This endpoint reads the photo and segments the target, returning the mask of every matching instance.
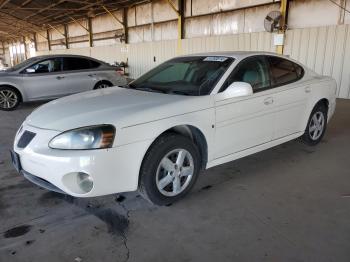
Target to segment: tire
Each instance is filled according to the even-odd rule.
[[[327,125],[327,118],[328,112],[327,108],[324,104],[320,103],[318,103],[314,108],[309,118],[305,132],[301,138],[302,142],[308,145],[313,146],[318,144],[322,139],[325,133]]]
[[[15,110],[20,103],[21,101],[21,97],[18,91],[15,89],[9,86],[2,86],[4,87],[0,87],[0,110],[9,111]]]
[[[112,86],[112,83],[111,83],[107,81],[102,81],[98,82],[95,86],[94,89],[102,89],[107,88]]]
[[[146,154],[143,161],[140,172],[139,187],[139,191],[141,195],[155,205],[166,205],[174,203],[185,196],[191,189],[195,183],[200,171],[200,155],[198,149],[193,142],[188,138],[174,133],[170,133],[162,136],[154,142]]]

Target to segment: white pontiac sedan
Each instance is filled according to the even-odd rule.
[[[231,161],[266,149],[299,137],[308,145],[316,145],[323,137],[327,124],[335,109],[336,84],[333,79],[319,75],[295,61],[271,53],[253,52],[230,52],[191,55],[174,58],[160,65],[124,87],[91,91],[59,99],[43,105],[28,116],[16,135],[12,160],[17,170],[32,182],[44,188],[78,197],[88,197],[139,190],[145,198],[158,205],[170,204],[187,194],[194,184],[201,170]]]

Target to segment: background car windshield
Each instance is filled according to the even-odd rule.
[[[37,57],[33,57],[31,58],[30,58],[12,67],[7,69],[6,71],[15,71],[27,66],[28,65],[29,65],[35,61],[39,60],[39,58]]]
[[[158,66],[144,75],[132,82],[129,87],[141,90],[168,93],[191,95],[206,95],[210,93],[224,73],[235,59],[229,57],[215,56],[194,56],[192,57],[181,57],[170,60]]]

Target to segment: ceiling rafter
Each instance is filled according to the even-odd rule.
[[[55,30],[51,27],[59,28],[59,26],[74,22],[80,19],[92,18],[101,14],[112,12],[114,12],[123,8],[133,6],[140,3],[150,2],[153,0],[49,0],[25,0],[21,1],[17,0],[0,0],[0,41],[7,41],[4,39],[13,39],[15,35],[21,36],[25,35],[29,36],[36,32],[41,36],[40,32],[48,30]]]

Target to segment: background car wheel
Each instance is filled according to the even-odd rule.
[[[107,88],[112,86],[112,83],[111,83],[107,81],[102,81],[96,84],[94,89],[102,89]]]
[[[199,151],[191,140],[183,136],[175,134],[166,134],[157,139],[146,154],[141,167],[140,176],[139,191],[144,198],[157,205],[164,205],[172,203],[178,200],[187,194],[194,185],[199,173],[200,169]]]
[[[319,143],[323,137],[326,130],[327,122],[327,109],[325,105],[320,103],[315,106],[309,118],[307,126],[305,132],[302,137],[301,136],[303,142],[309,145],[315,145]]]
[[[18,92],[18,91],[13,88],[9,87],[0,87],[0,109],[2,110],[9,111],[13,110],[19,105],[20,101],[20,96]]]

